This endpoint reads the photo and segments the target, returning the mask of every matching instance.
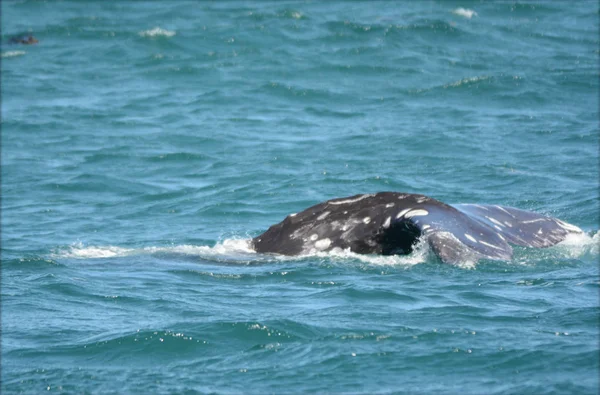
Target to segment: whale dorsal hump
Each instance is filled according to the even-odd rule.
[[[532,247],[547,247],[562,241],[571,233],[581,233],[580,229],[557,219],[526,211],[503,206],[462,204],[450,205],[422,195],[391,192],[382,192],[375,194],[365,194],[330,200],[311,207],[299,213],[290,215],[261,235],[252,240],[255,250],[260,252],[296,255],[341,249],[363,254],[409,254],[419,238],[425,238],[438,257],[444,262],[451,263],[484,258],[491,259],[508,260],[513,256],[510,244]]]

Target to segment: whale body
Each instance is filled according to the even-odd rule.
[[[515,208],[496,205],[472,204],[457,204],[449,205],[424,195],[392,192],[380,192],[373,194],[363,194],[330,200],[310,207],[300,213],[288,215],[283,221],[270,227],[266,232],[252,239],[252,246],[258,253],[274,253],[286,255],[299,255],[319,252],[347,250],[361,254],[409,254],[419,239],[424,238],[438,257],[447,264],[479,259],[510,260],[513,252],[511,245],[542,248],[554,245],[566,239],[568,235],[584,233],[581,229],[558,219]]]

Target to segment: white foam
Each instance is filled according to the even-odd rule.
[[[463,7],[460,7],[455,9],[451,12],[453,13],[460,16],[470,19],[474,16],[475,16],[479,15],[474,10],[462,8]]]
[[[574,233],[568,234],[564,240],[553,247],[556,250],[560,253],[570,258],[579,258],[586,255],[591,255],[598,256],[600,249],[600,232],[595,233],[592,237],[585,233]]]
[[[597,250],[600,239],[600,232],[598,232],[592,236],[582,232],[583,233],[572,233],[568,234],[564,240],[557,245],[561,246],[594,246]]]
[[[123,257],[127,256],[160,253],[172,253],[189,255],[206,256],[206,257],[224,255],[249,254],[257,254],[251,247],[249,239],[227,239],[213,247],[205,246],[181,245],[161,247],[147,247],[136,249],[113,246],[86,246],[81,243],[74,244],[65,249],[54,252],[53,256],[60,258],[89,259]]]
[[[336,260],[356,260],[370,265],[383,266],[411,266],[426,262],[428,258],[430,251],[428,244],[425,239],[420,239],[413,249],[413,252],[407,255],[365,255],[352,252],[348,249],[343,250],[338,247],[326,252],[314,252],[307,255],[323,258],[328,258]]]
[[[170,31],[163,29],[159,27],[155,27],[155,28],[149,30],[141,31],[138,34],[143,37],[158,37],[156,36],[171,37],[173,36],[177,33],[174,31]]]
[[[78,243],[65,250],[55,254],[57,257],[68,258],[90,259],[91,258],[109,258],[126,256],[135,251],[136,250],[114,246],[85,246],[81,243]]]
[[[27,53],[24,51],[6,51],[8,52],[3,52],[1,55],[2,58],[6,58],[20,56],[24,55]]]

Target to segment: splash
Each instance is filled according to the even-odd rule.
[[[139,32],[138,34],[143,37],[156,37],[160,36],[165,37],[171,37],[177,34],[176,33],[175,31],[170,31],[163,29],[159,27],[155,27],[155,28],[148,30]]]
[[[412,253],[407,255],[365,255],[352,252],[349,249],[343,250],[339,248],[335,248],[327,252],[320,252],[313,254],[303,256],[305,257],[309,257],[313,256],[321,258],[329,258],[337,261],[354,260],[371,265],[378,266],[412,266],[429,261],[430,254],[430,250],[426,239],[421,239],[414,248]]]
[[[577,258],[588,255],[597,256],[600,251],[600,232],[596,232],[593,236],[583,233],[572,233],[567,236],[565,240],[553,247],[558,253],[569,258]]]

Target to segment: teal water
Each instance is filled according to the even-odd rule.
[[[597,2],[460,2],[193,2],[3,1],[1,64],[1,256],[1,393],[289,393],[598,394],[600,365],[598,233],[599,209],[599,7]],[[399,191],[425,194],[446,202],[500,204],[552,215],[583,228],[588,236],[548,249],[517,249],[513,261],[448,266],[424,248],[404,258],[341,254],[286,258],[253,254],[246,242],[289,214],[330,198],[377,191]],[[8,45],[9,37],[30,32],[40,41],[36,46]]]

